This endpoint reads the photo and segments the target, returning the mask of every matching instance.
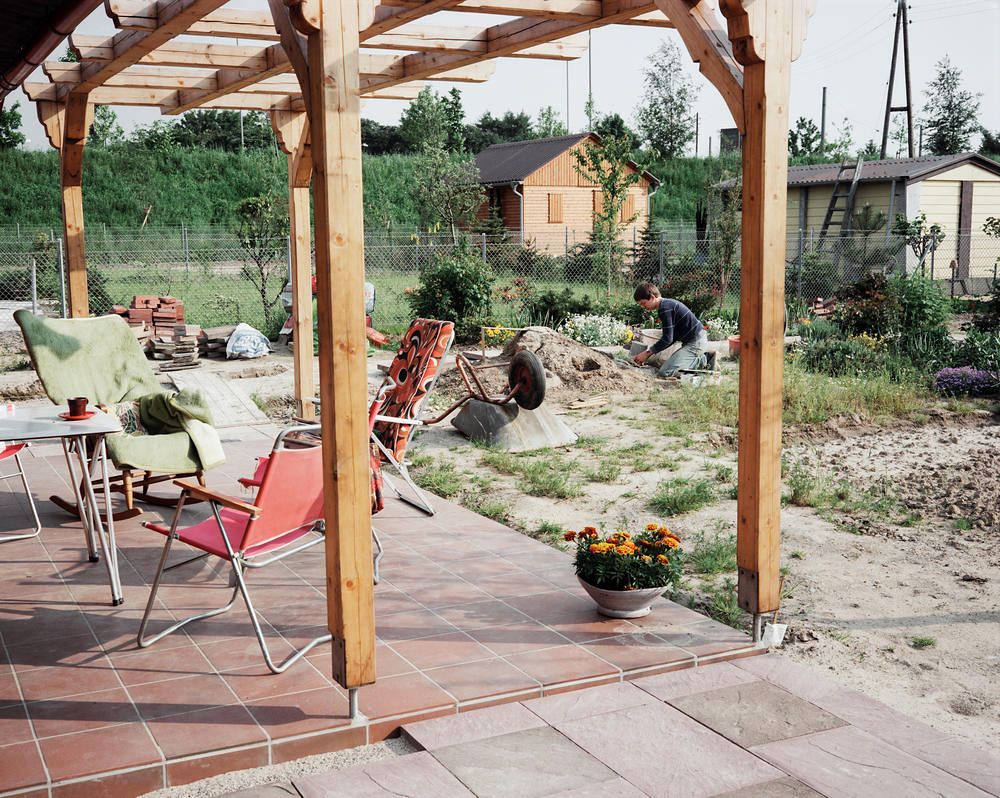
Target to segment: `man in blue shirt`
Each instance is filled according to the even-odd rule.
[[[635,355],[634,362],[640,366],[651,356],[666,349],[675,342],[681,342],[681,348],[673,353],[658,370],[657,376],[663,378],[674,377],[679,369],[698,369],[706,367],[706,359],[704,353],[709,340],[702,324],[688,307],[676,300],[661,297],[659,288],[654,284],[647,282],[638,286],[634,293],[634,300],[647,311],[656,310],[663,330],[662,337],[645,351]]]

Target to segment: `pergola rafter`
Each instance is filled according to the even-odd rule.
[[[411,98],[426,80],[485,80],[499,57],[566,59],[583,54],[581,33],[610,24],[676,27],[692,59],[722,96],[744,136],[738,515],[739,604],[758,619],[778,607],[785,191],[790,63],[798,56],[815,0],[296,0],[268,0],[269,13],[225,8],[225,0],[104,0],[119,33],[107,39],[73,36],[80,64],[46,63],[47,84],[25,85],[52,144],[59,149],[71,314],[88,315],[81,185],[83,149],[95,104],[153,105],[170,114],[197,107],[267,110],[288,163],[296,349],[295,390],[303,415],[313,410],[305,400],[313,395],[310,275],[309,186],[314,188],[322,407],[327,535],[328,625],[334,637],[332,671],[340,683],[352,690],[375,679],[363,317],[360,298],[364,274],[361,181],[360,103],[363,96]],[[494,14],[510,17],[486,28],[441,23],[438,11]]]

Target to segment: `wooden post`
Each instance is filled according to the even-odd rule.
[[[320,350],[320,387],[324,457],[328,623],[333,638],[333,675],[341,685],[352,689],[375,681],[373,584],[367,415],[367,381],[363,291],[364,273],[359,78],[359,23],[357,3],[337,0],[291,0],[290,15],[296,29],[307,36],[308,77],[302,88],[308,93],[314,181],[318,315]]]
[[[779,607],[781,455],[784,330],[784,289],[786,218],[788,106],[791,64],[797,36],[804,36],[806,5],[800,0],[723,0],[721,8],[729,23],[729,35],[737,61],[743,66],[744,94],[742,277],[741,282],[737,555],[739,580],[738,599],[741,608],[757,616]]]
[[[289,223],[291,266],[293,338],[294,393],[297,413],[302,418],[315,419],[315,403],[316,388],[313,371],[313,331],[310,208],[310,188],[312,169],[307,115],[300,112],[275,111],[270,115],[279,142],[288,159]]]
[[[93,120],[94,106],[89,102],[89,94],[70,94],[66,101],[62,142],[59,148],[63,221],[66,254],[69,313],[71,318],[85,317],[90,315],[89,305],[82,190],[83,155],[86,138]]]

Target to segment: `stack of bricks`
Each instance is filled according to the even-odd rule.
[[[135,295],[126,313],[127,322],[133,326],[138,326],[143,323],[150,329],[154,338],[173,338],[175,325],[184,323],[184,306],[183,302],[173,297],[160,297],[149,295]]]
[[[186,324],[178,324],[173,327],[172,341],[168,344],[162,345],[158,342],[154,343],[155,350],[157,354],[161,352],[168,355],[168,361],[161,366],[160,371],[173,371],[200,367],[198,348],[198,339],[202,329],[198,325]]]

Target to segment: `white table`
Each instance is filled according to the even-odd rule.
[[[13,416],[0,417],[0,440],[19,441],[35,441],[49,439],[60,439],[84,528],[90,561],[99,561],[98,544],[103,551],[111,589],[113,606],[119,605],[124,602],[119,574],[105,439],[106,435],[122,431],[117,419],[94,408],[94,415],[82,421],[67,421],[58,417],[63,408],[55,406],[39,407],[17,407]],[[92,482],[94,472],[99,466],[101,474],[106,522],[102,517]],[[90,435],[96,440],[92,457],[88,460],[86,452],[86,439]]]

